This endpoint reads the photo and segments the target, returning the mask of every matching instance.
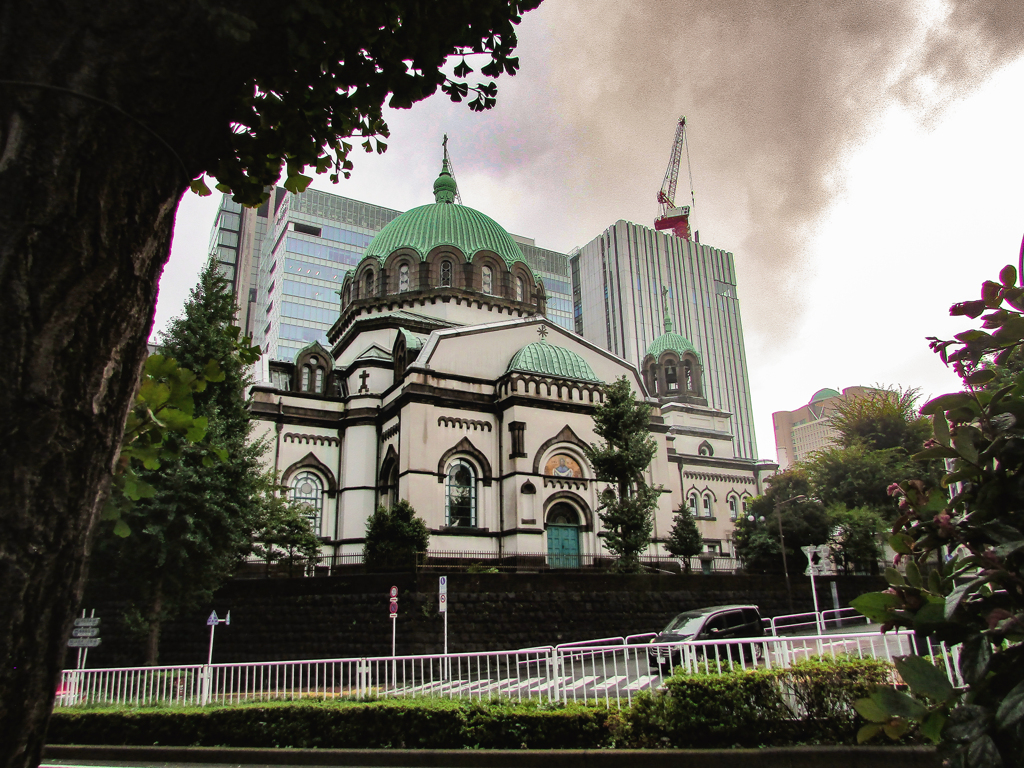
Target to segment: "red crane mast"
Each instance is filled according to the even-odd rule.
[[[676,206],[675,201],[678,177],[684,148],[686,149],[688,168],[690,173],[691,201],[693,203],[692,177],[685,134],[686,124],[685,117],[680,117],[677,124],[671,155],[661,189],[658,193],[659,215],[655,221],[655,229],[660,230],[669,230],[677,236],[686,239],[691,238],[689,219],[691,212],[691,206]]]

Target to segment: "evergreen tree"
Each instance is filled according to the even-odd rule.
[[[585,450],[586,456],[593,467],[598,481],[614,483],[601,493],[598,514],[604,527],[603,536],[607,548],[617,556],[616,571],[634,573],[641,571],[640,554],[650,544],[654,512],[661,489],[649,486],[643,478],[656,452],[656,445],[649,432],[650,406],[636,400],[628,380],[622,377],[604,389],[605,401],[594,412],[595,431],[605,443],[589,445]]]
[[[276,484],[270,476],[266,475],[262,479],[261,487],[254,498],[255,509],[252,553],[264,561],[268,571],[274,563],[286,563],[290,573],[297,564],[304,566],[320,554],[321,542],[312,525],[306,504],[290,501],[285,494],[287,489]]]
[[[703,546],[703,540],[688,506],[684,503],[676,513],[666,546],[667,551],[674,556],[682,559],[686,573],[690,573],[690,558],[701,553]]]
[[[429,532],[424,521],[416,515],[415,510],[409,502],[403,499],[389,509],[382,505],[371,515],[367,522],[366,537],[364,545],[364,561],[368,570],[412,569],[415,565],[417,553],[426,551],[429,541]]]
[[[246,340],[239,344],[239,330],[231,325],[236,311],[229,285],[210,260],[184,307],[184,314],[172,322],[161,340],[164,354],[190,370],[202,370],[210,359],[219,361],[225,377],[193,395],[194,413],[207,419],[207,443],[225,459],[214,460],[206,446],[194,445],[173,434],[167,437],[176,455],[161,459],[159,468],[139,471],[140,478],[154,489],[151,497],[140,499],[120,516],[132,531],[128,538],[101,536],[93,574],[111,584],[127,605],[125,618],[130,629],[145,639],[145,662],[154,665],[158,658],[160,627],[163,621],[203,603],[235,571],[242,556],[250,551],[252,531],[258,526],[258,495],[262,486],[260,460],[266,444],[249,440],[251,425],[243,391],[249,382],[245,371],[256,355]]]

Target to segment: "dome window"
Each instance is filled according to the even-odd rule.
[[[486,294],[493,294],[493,273],[490,266],[484,265],[481,272],[482,276],[482,291]]]
[[[440,270],[440,287],[452,287],[452,263],[447,260],[441,261]]]
[[[403,262],[399,268],[399,292],[406,292],[410,290],[410,271],[408,263]]]
[[[365,281],[365,297],[368,298],[373,296],[374,284],[374,280],[373,271],[366,272]]]
[[[525,288],[523,279],[520,277],[516,277],[516,300],[520,302],[524,301]]]

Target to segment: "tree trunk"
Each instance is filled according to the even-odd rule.
[[[145,652],[145,666],[156,666],[159,658],[159,644],[162,619],[162,581],[157,581],[155,592],[149,614],[149,622]]]
[[[196,143],[180,127],[188,113],[183,95],[193,87],[192,101],[208,98],[193,78],[161,89],[175,71],[182,44],[169,51],[166,37],[187,34],[159,6],[113,0],[107,4],[52,7],[45,3],[9,2],[0,9],[0,79],[0,87],[0,465],[0,768],[37,766],[85,575],[87,556],[146,352],[160,273],[169,253],[175,208],[190,179],[182,158]],[[185,117],[161,124],[157,100],[164,99],[166,114],[179,109]],[[143,53],[152,44],[166,60],[163,71]],[[136,116],[162,128],[160,140]],[[183,73],[197,61],[180,62]]]

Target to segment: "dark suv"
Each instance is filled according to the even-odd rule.
[[[758,607],[751,605],[721,605],[680,613],[650,642],[654,644],[679,642],[689,640],[721,640],[733,638],[756,638],[765,636]],[[649,664],[652,668],[657,667],[663,676],[682,662],[680,649],[659,647],[648,649]],[[758,647],[747,645],[743,653],[747,661],[753,661],[760,656]],[[718,656],[724,660],[730,658],[739,662],[738,647],[728,654],[723,646]]]

